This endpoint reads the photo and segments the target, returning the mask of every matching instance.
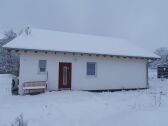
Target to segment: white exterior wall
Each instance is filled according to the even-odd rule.
[[[71,53],[64,55],[63,53],[59,53],[55,54],[50,52],[46,54],[42,52],[35,53],[33,52],[26,52],[28,53],[21,52],[20,55],[20,77],[19,75],[20,86],[23,82],[30,81],[42,81],[46,80],[46,74],[40,74],[38,70],[38,64],[39,60],[47,60],[48,82],[48,90],[58,90],[59,72],[59,62],[68,62],[72,63],[72,76],[71,89],[74,90],[96,90],[115,89],[119,89],[140,88],[146,88],[147,86],[147,77],[146,66],[147,60],[139,59],[121,58],[97,56],[93,56],[84,55],[82,56],[78,54],[74,55],[70,54]],[[96,62],[97,64],[97,75],[93,77],[87,76],[86,73],[86,63],[88,62]],[[20,89],[20,93],[22,93],[21,87]]]

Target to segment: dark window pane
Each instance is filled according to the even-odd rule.
[[[96,73],[96,63],[90,62],[88,62],[87,65],[87,75],[95,75]]]
[[[40,72],[45,72],[45,68],[40,68]]]

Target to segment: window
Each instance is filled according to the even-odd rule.
[[[63,68],[63,85],[66,86],[68,81],[67,82],[68,76],[68,68],[69,67],[65,66]]]
[[[39,72],[46,72],[46,60],[39,60]]]
[[[95,76],[96,74],[96,63],[94,62],[87,62],[87,75],[90,76]]]

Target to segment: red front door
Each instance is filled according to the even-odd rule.
[[[61,63],[63,62],[59,63],[59,89],[71,89],[71,70],[72,66],[71,63]]]

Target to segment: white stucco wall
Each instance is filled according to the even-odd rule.
[[[84,56],[78,55],[67,54],[59,53],[55,54],[50,52],[46,54],[42,52],[34,53],[35,52],[31,52],[23,53],[25,52],[20,52],[20,74],[19,78],[20,82],[20,86],[23,82],[30,81],[41,81],[46,80],[46,74],[40,74],[38,71],[38,61],[41,60],[47,60],[48,82],[48,90],[58,90],[58,85],[59,77],[58,79],[59,67],[59,62],[71,62],[72,64],[72,76],[71,89],[74,90],[96,90],[113,89],[117,89],[140,88],[146,88],[147,84],[147,79],[146,66],[147,60],[141,59],[119,58],[112,57],[94,56],[82,55]],[[97,64],[97,76],[93,77],[90,77],[86,75],[86,63],[88,62],[96,62]],[[22,92],[21,89],[20,92]]]

